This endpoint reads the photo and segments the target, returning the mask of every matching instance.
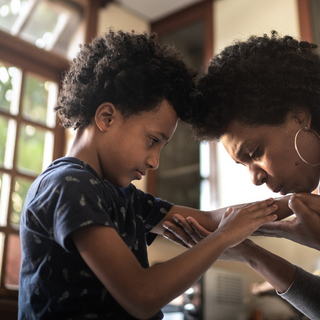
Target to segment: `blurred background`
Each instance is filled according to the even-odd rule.
[[[37,175],[55,159],[65,155],[73,133],[62,129],[57,122],[53,110],[63,73],[79,49],[80,44],[87,43],[112,26],[115,30],[157,32],[159,43],[175,45],[182,53],[186,62],[201,73],[205,71],[211,57],[236,39],[244,39],[253,34],[264,34],[276,30],[282,35],[288,35],[320,44],[320,2],[316,0],[86,0],[0,0],[0,313],[3,320],[16,319],[20,256],[19,223],[24,199],[30,185]],[[257,187],[252,184],[245,168],[235,164],[229,157],[219,143],[199,143],[194,141],[188,128],[180,123],[176,135],[162,152],[159,170],[151,173],[137,184],[139,188],[177,204],[208,210],[233,204],[259,200],[275,195],[264,186]],[[218,261],[194,286],[164,309],[166,320],[196,319],[229,320],[259,320],[304,319],[301,315],[283,301],[267,286],[253,285],[264,281],[247,267],[238,263]],[[255,237],[253,241],[311,272],[319,270],[319,252],[282,239],[270,239]],[[150,264],[161,263],[185,250],[159,237],[149,249]]]

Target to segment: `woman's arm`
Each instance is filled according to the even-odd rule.
[[[189,288],[217,259],[226,249],[239,243],[265,222],[276,220],[276,216],[272,212],[276,210],[277,206],[272,204],[273,198],[260,203],[249,206],[241,210],[230,210],[225,213],[216,231],[211,234],[196,246],[171,260],[149,268],[143,269],[131,251],[113,228],[101,226],[90,226],[84,227],[74,233],[73,238],[75,244],[84,260],[91,269],[111,294],[126,311],[136,318],[147,319],[152,316],[173,299]]]
[[[311,319],[320,319],[320,308],[319,304],[320,298],[320,277],[309,273],[278,256],[253,243],[252,241],[247,239],[238,245],[227,250],[219,257],[220,260],[235,261],[241,262],[249,266],[273,286],[278,292],[278,294]],[[210,232],[197,223],[197,221],[190,217],[186,219],[180,215],[175,218],[179,223],[180,227],[184,228],[188,224],[200,238],[205,238],[210,235]],[[172,237],[168,235],[169,240]],[[181,241],[186,242],[182,238]]]

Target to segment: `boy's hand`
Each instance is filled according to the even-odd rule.
[[[189,248],[193,246],[204,238],[211,234],[211,232],[199,224],[198,221],[191,217],[184,218],[183,216],[179,215],[175,215],[174,217],[177,224],[170,224],[171,231],[166,231],[165,234],[166,238],[167,238],[173,242],[183,246]],[[219,258],[219,260],[228,261],[246,262],[246,257],[250,252],[251,246],[255,244],[250,240],[246,239],[241,243],[234,247],[232,247],[225,251]]]
[[[225,213],[219,225],[220,233],[223,228],[229,229],[231,225],[235,229],[233,233],[236,234],[248,229],[249,223],[254,225],[258,222],[253,220],[262,220],[260,219],[271,221],[276,219],[276,215],[270,213],[276,210],[277,206],[273,205],[273,199],[269,199],[258,203],[248,205],[244,207],[235,209],[228,208]],[[163,235],[170,240],[187,248],[192,247],[202,239],[212,233],[206,229],[197,222],[194,218],[190,217],[185,218],[182,216],[177,214],[172,217],[175,220],[176,224],[166,221],[163,225],[167,230]],[[263,210],[264,214],[260,215]],[[243,227],[242,231],[238,230]],[[247,219],[243,221],[244,217]],[[234,221],[240,221],[237,223]]]
[[[228,208],[225,212],[217,229],[213,234],[219,235],[223,235],[228,244],[228,247],[233,247],[240,243],[244,240],[265,223],[277,220],[277,215],[273,213],[278,209],[278,205],[274,204],[274,198],[268,199],[254,204],[250,204],[240,209]]]
[[[296,216],[296,217],[291,220],[279,221],[268,223],[259,228],[260,234],[271,237],[282,237],[307,246],[320,250],[320,196],[313,194],[301,193],[299,194],[295,194],[291,196],[288,204]]]

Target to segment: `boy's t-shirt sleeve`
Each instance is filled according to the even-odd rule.
[[[132,185],[134,191],[138,196],[140,204],[142,208],[144,225],[147,243],[149,245],[154,241],[157,236],[158,235],[150,232],[167,214],[174,204],[165,200],[158,198],[154,197],[151,193],[145,193],[141,190],[137,189]]]
[[[82,227],[89,225],[96,224],[114,227],[113,219],[108,213],[110,209],[108,206],[112,205],[109,197],[98,179],[85,171],[73,170],[69,170],[68,174],[56,176],[49,179],[43,179],[39,185],[38,194],[30,204],[28,209],[31,215],[26,223],[33,224],[35,219],[41,226],[38,231],[46,233],[50,237],[51,237],[65,249],[68,251],[72,251],[76,249],[70,236],[72,232]]]

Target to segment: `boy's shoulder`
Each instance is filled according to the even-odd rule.
[[[56,177],[65,179],[71,181],[73,176],[90,176],[98,180],[102,181],[99,176],[88,164],[81,160],[76,158],[70,157],[63,157],[52,162],[44,172],[39,177],[49,176],[51,178]]]
[[[69,157],[65,157],[56,160],[51,163],[38,177],[34,182],[31,187],[36,194],[41,190],[50,189],[56,189],[61,187],[64,185],[72,185],[73,189],[78,185],[82,188],[87,188],[88,184],[95,186],[103,185],[103,181],[101,180],[99,176],[89,165],[82,161],[76,158]]]

